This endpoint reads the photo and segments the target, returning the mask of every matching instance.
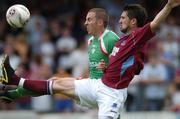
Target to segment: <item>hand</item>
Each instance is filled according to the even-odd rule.
[[[168,0],[167,6],[168,5],[172,8],[176,7],[180,5],[180,0]]]
[[[98,63],[96,67],[98,69],[104,71],[106,69],[106,65],[104,61],[105,60],[100,60],[102,61]]]

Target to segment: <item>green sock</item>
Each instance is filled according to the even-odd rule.
[[[12,90],[8,91],[11,98],[15,99],[20,97],[27,96],[34,96],[32,97],[38,96],[38,94],[33,92],[33,91],[28,90],[21,87],[19,87],[15,90]]]

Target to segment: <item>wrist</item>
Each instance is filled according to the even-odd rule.
[[[171,9],[173,9],[173,4],[171,3],[167,3],[166,6],[166,8]]]

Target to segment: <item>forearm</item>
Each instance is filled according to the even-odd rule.
[[[172,10],[172,6],[170,4],[166,4],[164,8],[159,12],[151,23],[150,25],[151,27],[152,32],[154,32],[158,29],[160,25],[167,17],[171,11]]]

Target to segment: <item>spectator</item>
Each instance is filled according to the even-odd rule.
[[[164,99],[166,95],[165,87],[165,83],[167,79],[167,72],[165,67],[162,63],[158,61],[157,56],[153,51],[152,53],[150,53],[148,58],[149,60],[150,61],[146,64],[145,64],[144,68],[141,73],[140,75],[142,79],[141,83],[144,85],[144,98],[146,102],[145,105],[146,103],[145,109],[148,110],[161,110],[163,107],[164,103]]]
[[[87,46],[87,42],[86,44],[85,40],[84,40],[80,42],[79,48],[73,51],[70,55],[69,62],[72,68],[72,76],[75,77],[83,76],[84,71],[88,70],[88,64],[89,66],[88,62],[89,64],[88,59]]]
[[[41,43],[39,47],[40,47],[40,53],[42,57],[43,62],[46,64],[49,64],[52,68],[54,65],[54,61],[55,51],[55,47],[53,43],[51,41],[50,33],[49,32],[45,32],[42,34]]]
[[[56,95],[54,99],[55,103],[54,101],[54,107],[56,112],[72,112],[73,110],[73,101],[67,97],[61,94],[57,95]],[[68,77],[71,75],[63,69],[64,68],[58,67],[57,72],[55,75],[55,76],[62,77],[62,78],[64,77]]]

